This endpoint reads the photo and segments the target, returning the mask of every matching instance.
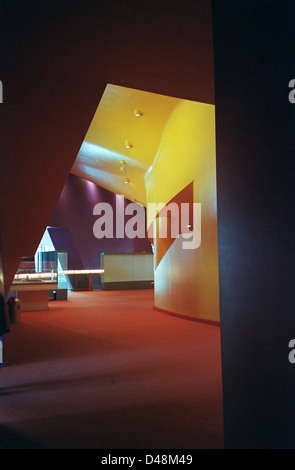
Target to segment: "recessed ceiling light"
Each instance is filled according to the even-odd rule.
[[[130,180],[127,176],[125,179],[124,177],[124,183],[127,184],[131,181]]]
[[[134,116],[139,117],[140,117],[144,114],[139,110],[134,110]]]
[[[132,148],[132,144],[128,141],[126,139],[125,143],[125,147],[128,149]]]
[[[127,164],[126,163],[126,161],[124,160],[120,160],[120,164],[123,165]]]
[[[122,172],[126,172],[126,168],[122,166],[120,168],[121,173]]]

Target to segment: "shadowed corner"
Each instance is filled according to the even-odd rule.
[[[25,436],[21,433],[11,429],[4,425],[0,425],[0,450],[6,450],[17,449],[21,450],[26,449],[46,449],[44,447],[32,440]]]

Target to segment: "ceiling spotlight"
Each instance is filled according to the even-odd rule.
[[[134,116],[139,117],[140,117],[144,114],[142,112],[138,110],[134,110]]]
[[[125,143],[125,147],[128,149],[132,148],[132,144],[128,141],[126,139]]]
[[[131,181],[130,180],[127,176],[125,179],[124,177],[124,183],[127,184]]]
[[[120,164],[123,165],[127,164],[126,163],[126,161],[124,160],[120,160]]]
[[[122,172],[126,172],[126,168],[122,166],[120,168],[121,173]]]

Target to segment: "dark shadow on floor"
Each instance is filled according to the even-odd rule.
[[[20,449],[18,450],[29,449],[47,449],[44,447],[38,443],[31,440],[27,437],[15,431],[4,425],[0,425],[0,449],[3,450]]]
[[[98,412],[51,416],[41,420],[35,419],[28,422],[19,422],[14,424],[20,430],[24,427],[24,433],[28,428],[32,439],[25,438],[20,432],[15,432],[3,426],[0,427],[1,449],[82,449],[87,450],[94,449],[134,449],[214,449],[223,448],[223,441],[216,436],[208,434],[208,424],[205,415],[202,421],[196,423],[192,420],[188,423],[188,415],[193,412],[180,403],[174,402],[166,405],[147,407],[122,407],[115,410],[102,410]],[[183,433],[191,436],[186,438],[185,443],[181,440]]]

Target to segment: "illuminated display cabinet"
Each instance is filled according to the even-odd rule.
[[[56,261],[48,263],[47,261],[40,262],[39,259],[37,263],[34,257],[30,258],[23,258],[12,283],[10,296],[17,296],[21,303],[21,310],[26,311],[49,310],[48,302],[50,293],[58,290],[58,284],[57,265]]]
[[[23,258],[13,281],[9,297],[15,296],[20,299],[22,311],[49,310],[48,300],[67,300],[67,296],[68,290],[80,290],[75,288],[79,283],[79,279],[83,279],[82,286],[82,290],[92,290],[92,274],[100,274],[105,271],[101,269],[83,270],[68,270],[68,253],[65,251],[50,251],[39,254],[37,258]]]

